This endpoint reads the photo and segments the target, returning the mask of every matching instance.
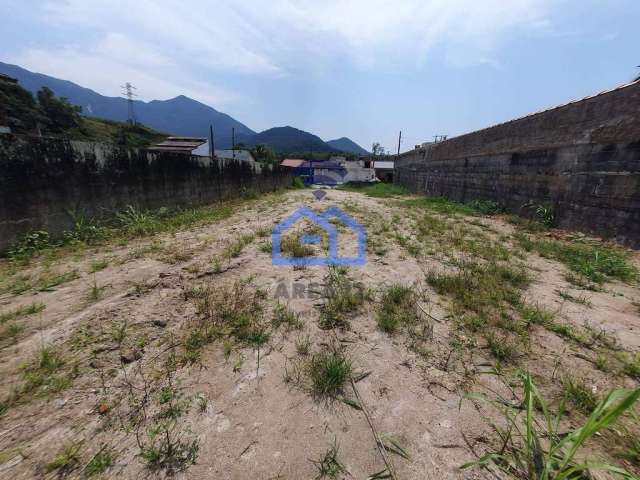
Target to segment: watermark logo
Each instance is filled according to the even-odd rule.
[[[303,207],[297,210],[275,226],[272,232],[272,264],[278,266],[301,266],[330,265],[363,266],[366,262],[366,231],[364,227],[348,215],[335,206],[331,206],[321,213],[317,213],[307,207]],[[292,228],[296,223],[305,219],[323,230],[328,235],[328,256],[311,256],[299,257],[283,256],[281,247],[282,235]],[[338,232],[336,228],[330,221],[335,218],[342,223],[355,234],[357,245],[357,256],[338,256]],[[321,240],[320,235],[301,235],[300,242],[307,245],[319,244]]]
[[[326,192],[325,192],[322,190],[316,190],[312,192],[313,196],[317,199],[316,200],[320,201],[326,196]]]

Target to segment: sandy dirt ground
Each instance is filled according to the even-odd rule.
[[[472,391],[516,397],[509,381],[516,368],[533,369],[543,391],[552,399],[562,395],[561,374],[566,371],[582,379],[598,395],[614,387],[637,388],[638,380],[594,368],[594,352],[540,326],[532,326],[528,345],[496,376],[496,360],[484,344],[459,331],[455,333],[463,348],[453,348],[450,300],[430,287],[425,279],[428,272],[455,269],[435,242],[416,253],[396,238],[412,238],[414,213],[395,198],[371,198],[359,193],[332,190],[319,202],[308,189],[275,194],[241,204],[228,219],[177,232],[71,251],[49,261],[37,257],[10,278],[74,271],[78,277],[43,291],[4,292],[0,297],[0,315],[35,303],[45,305],[41,312],[16,316],[17,332],[0,340],[0,399],[6,407],[0,418],[0,479],[83,478],[93,475],[96,455],[109,451],[109,466],[95,472],[95,478],[141,478],[173,476],[188,479],[321,479],[317,461],[333,448],[343,471],[334,478],[364,479],[386,468],[373,431],[403,448],[408,456],[386,451],[400,479],[496,478],[483,469],[459,469],[492,447],[493,433],[484,416],[492,416],[500,424],[500,417],[481,402],[465,399]],[[349,269],[347,276],[368,290],[368,299],[348,316],[348,325],[329,330],[320,328],[319,318],[327,267],[272,266],[269,241],[272,227],[304,204],[318,211],[334,204],[367,227],[367,264]],[[604,331],[620,351],[637,352],[640,345],[639,287],[613,280],[597,291],[581,290],[566,281],[567,266],[526,251],[516,261],[526,264],[533,281],[523,293],[525,299],[553,311],[558,322]],[[182,361],[183,349],[193,321],[199,317],[202,292],[221,292],[244,279],[248,290],[259,295],[268,319],[278,301],[296,314],[301,324],[293,328],[272,328],[267,341],[256,348],[231,339],[217,338],[203,346],[197,361]],[[182,445],[196,445],[197,455],[188,465],[153,469],[141,454],[141,446],[147,445],[167,386],[188,405],[176,418],[173,433]],[[325,348],[340,349],[352,362],[358,396],[348,383],[338,399],[320,399],[311,394],[299,372],[306,360]],[[381,292],[392,284],[410,285],[419,292],[418,310],[426,325],[421,336],[380,331],[376,322]],[[515,227],[500,217],[459,217],[452,220],[515,249]],[[34,381],[43,348],[55,354],[60,361]],[[354,253],[355,237],[340,226],[341,254]],[[610,457],[614,453],[596,441],[591,453]],[[616,463],[633,471],[636,465],[618,457]],[[578,414],[570,416],[568,425],[577,424],[584,418]],[[582,298],[582,302],[569,301],[560,291]],[[341,399],[357,402],[369,415],[351,405]],[[229,255],[240,238],[243,244]]]

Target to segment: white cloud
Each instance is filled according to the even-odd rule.
[[[73,81],[108,96],[122,96],[122,84],[128,81],[139,87],[140,99],[146,100],[171,98],[182,94],[213,106],[225,105],[244,100],[240,95],[213,85],[187,79],[165,77],[155,74],[147,73],[144,69],[131,66],[107,55],[99,55],[94,52],[70,47],[52,52],[50,50],[33,48],[24,51],[17,57],[8,59],[30,70]]]
[[[315,60],[308,55],[319,55],[321,59],[333,56],[346,56],[359,64],[372,66],[390,63],[421,63],[433,48],[450,49],[467,49],[485,57],[500,43],[505,34],[517,29],[538,29],[549,22],[546,17],[557,0],[406,0],[399,1],[377,0],[247,0],[240,2],[233,0],[192,0],[188,2],[139,0],[135,2],[120,0],[59,0],[46,4],[47,21],[55,25],[78,25],[105,32],[122,31],[137,41],[151,41],[175,56],[181,54],[202,65],[244,74],[279,75],[291,67],[290,62],[302,59]]]
[[[34,8],[33,16],[46,24],[46,30],[57,33],[54,38],[70,38],[69,43],[60,45],[39,44],[14,54],[13,61],[29,68],[72,80],[111,95],[118,95],[118,85],[126,80],[145,86],[142,93],[145,98],[163,98],[182,93],[220,106],[242,100],[241,96],[208,82],[190,80],[205,73],[276,78],[301,71],[331,71],[349,62],[363,68],[412,68],[423,63],[436,51],[448,62],[457,66],[483,64],[500,65],[495,53],[510,33],[526,30],[537,31],[548,28],[550,10],[559,0],[322,0],[215,0],[192,0],[187,2],[175,0],[45,0]]]

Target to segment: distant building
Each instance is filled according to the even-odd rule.
[[[196,150],[203,145],[207,143],[207,139],[202,137],[169,137],[162,142],[151,146],[149,150],[153,151],[166,152],[180,153],[188,155],[196,155]]]
[[[347,160],[346,157],[332,157],[327,161],[310,161],[298,159],[286,159],[282,161],[280,165],[284,167],[292,168],[294,175],[302,178],[306,184],[338,185],[351,182],[375,182],[376,178],[374,169],[369,167],[365,167],[363,161],[357,160]]]
[[[384,182],[393,182],[394,161],[384,160],[375,160],[372,162],[376,177],[380,180]]]
[[[301,159],[284,159],[280,164],[281,166],[286,167],[293,168],[297,168],[304,164],[305,160]]]
[[[153,145],[148,149],[152,151],[165,151],[177,153],[181,153],[194,156],[210,157],[210,149],[208,140],[203,137],[169,137],[161,143]],[[215,156],[218,158],[228,160],[234,159],[238,161],[248,162],[255,165],[255,159],[249,150],[215,149]]]

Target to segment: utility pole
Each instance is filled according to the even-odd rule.
[[[398,141],[397,156],[399,157],[400,152],[401,140],[402,136],[402,132],[400,130],[399,135]]]
[[[213,129],[213,126],[214,125],[210,124],[210,155],[213,160],[215,157],[214,135]]]
[[[137,123],[135,115],[133,99],[137,94],[132,91],[137,89],[130,82],[126,82],[125,85],[122,85],[123,91],[122,93],[127,97],[128,111],[128,123],[132,125],[136,125]]]
[[[235,127],[232,127],[232,156],[235,161]]]

